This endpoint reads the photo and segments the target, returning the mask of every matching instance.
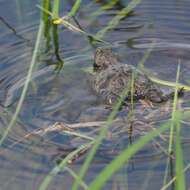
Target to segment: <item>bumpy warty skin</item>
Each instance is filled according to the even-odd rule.
[[[158,85],[154,84],[147,76],[135,68],[133,66],[121,63],[117,59],[117,58],[110,48],[97,48],[95,55],[95,60],[94,67],[96,71],[93,84],[94,89],[107,103],[111,104],[115,103],[118,98],[122,96],[121,95],[126,89],[127,93],[125,100],[131,100],[131,94],[133,95],[133,99],[136,100],[142,99],[146,99],[153,102],[158,103],[165,101],[170,97],[163,94]],[[131,93],[131,89],[132,73],[134,76],[134,91],[135,92]]]

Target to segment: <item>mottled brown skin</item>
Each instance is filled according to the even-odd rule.
[[[127,91],[125,101],[130,100],[132,95],[134,100],[138,100],[142,99],[150,101],[154,103],[160,103],[168,100],[174,93],[166,95],[160,90],[159,85],[154,83],[149,79],[147,75],[144,74],[132,66],[125,64],[120,63],[115,55],[110,48],[97,48],[95,53],[94,64],[94,68],[96,72],[94,80],[94,88],[97,93],[105,99],[107,103],[112,104],[116,102],[116,101],[121,95],[125,91]],[[133,93],[131,93],[131,86],[132,72],[134,75],[134,81],[133,85],[134,89]]]

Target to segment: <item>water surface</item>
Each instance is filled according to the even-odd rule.
[[[2,190],[11,189],[37,189],[44,178],[58,162],[61,158],[80,145],[84,141],[78,141],[71,136],[58,132],[48,133],[42,136],[32,135],[26,138],[27,134],[40,128],[46,128],[56,122],[72,123],[105,120],[109,112],[92,90],[90,80],[92,76],[83,69],[93,65],[93,54],[95,49],[86,37],[59,26],[59,54],[64,62],[64,69],[58,74],[55,70],[55,65],[57,61],[52,44],[49,52],[45,51],[46,38],[43,42],[44,48],[37,60],[37,66],[33,74],[33,79],[31,83],[20,113],[16,123],[10,132],[0,151],[0,182]],[[107,32],[104,38],[105,41],[112,43],[113,50],[119,54],[124,62],[136,66],[154,41],[154,46],[150,56],[144,65],[152,75],[164,80],[175,81],[177,65],[180,59],[181,64],[180,81],[188,86],[190,78],[190,38],[190,2],[183,0],[179,1],[171,0],[166,1],[146,0],[140,3],[129,16],[122,20],[116,28]],[[15,110],[29,67],[34,46],[39,23],[39,9],[35,6],[40,2],[34,1],[0,0],[1,21],[0,36],[0,107],[1,113],[0,118],[1,134],[5,130]],[[167,157],[163,150],[167,149],[168,136],[159,137],[145,147],[107,183],[104,189],[128,189],[133,190],[140,189],[158,189],[162,187]],[[110,161],[131,143],[128,137],[128,124],[121,124],[113,126],[96,155],[84,182],[89,183]],[[127,5],[128,1],[121,1],[111,9],[103,12],[96,17],[92,17],[92,13],[97,11],[106,1],[89,1],[85,0],[76,16],[78,21],[84,30],[94,34],[106,26],[108,22],[123,8]],[[159,127],[161,123],[171,116],[166,110],[171,108],[171,102],[151,109],[144,108],[140,105],[136,105],[136,117],[132,142],[140,137],[145,135],[153,128]],[[74,179],[65,171],[61,171],[53,180],[48,189],[69,189]],[[182,128],[182,139],[184,150],[185,165],[189,163],[189,125],[187,121]],[[72,1],[65,1],[61,6],[61,14],[69,11],[72,6]],[[85,155],[69,166],[75,171],[78,171],[85,157]],[[188,92],[179,104],[185,109],[189,109]],[[90,129],[82,131],[86,133],[91,132],[95,137],[97,133]],[[126,117],[128,112],[124,110],[119,116]],[[169,172],[172,178],[172,165],[176,164],[171,162]],[[188,183],[190,177],[187,171],[187,187],[190,187]]]

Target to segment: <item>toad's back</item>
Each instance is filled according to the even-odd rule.
[[[145,99],[158,103],[164,101],[168,99],[169,95],[164,95],[162,91],[160,90],[159,86],[155,84],[144,74],[130,65],[120,63],[117,58],[117,56],[113,53],[111,49],[107,48],[97,48],[95,55],[95,59],[94,66],[96,73],[95,72],[94,82],[93,86],[97,94],[98,94],[110,104],[113,104],[121,95],[125,91],[127,92],[125,100],[130,100],[133,93],[134,100]],[[134,77],[133,88],[134,90],[132,94],[131,89],[132,74]]]

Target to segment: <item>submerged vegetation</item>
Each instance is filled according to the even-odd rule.
[[[167,156],[165,174],[162,189],[166,189],[172,185],[177,190],[185,190],[186,188],[185,172],[190,168],[190,164],[184,165],[184,160],[181,136],[182,124],[181,126],[182,121],[189,117],[189,111],[181,110],[179,105],[178,90],[182,88],[186,91],[190,91],[190,87],[179,83],[180,71],[180,63],[178,63],[178,68],[176,72],[176,82],[171,82],[163,80],[150,76],[151,80],[163,85],[169,86],[175,89],[175,94],[173,98],[173,102],[171,116],[165,123],[155,127],[145,135],[137,139],[126,147],[108,163],[104,169],[96,176],[94,176],[92,181],[87,184],[85,178],[92,162],[100,146],[112,127],[114,122],[118,121],[117,115],[126,96],[129,90],[133,93],[135,73],[130,82],[130,89],[125,89],[120,97],[113,107],[106,121],[96,124],[102,126],[98,128],[98,135],[94,136],[89,136],[79,130],[75,130],[77,125],[71,124],[54,125],[44,131],[41,129],[33,134],[43,135],[49,131],[57,131],[68,134],[77,138],[82,139],[86,142],[69,153],[53,168],[41,182],[39,186],[39,190],[47,190],[50,183],[59,172],[64,171],[68,172],[74,179],[71,190],[76,190],[80,188],[88,190],[97,190],[102,189],[111,177],[123,167],[127,165],[134,155],[150,142],[154,140],[157,141],[157,137],[168,132],[168,149],[163,148]],[[108,22],[106,26],[94,34],[83,29],[75,16],[79,10],[83,0],[76,0],[68,13],[62,17],[59,14],[61,1],[57,0],[52,1],[48,0],[42,0],[41,5],[36,5],[41,12],[41,19],[34,49],[32,58],[25,83],[17,105],[16,110],[9,124],[1,137],[0,142],[1,146],[16,122],[19,114],[31,80],[36,61],[41,51],[42,51],[48,54],[53,46],[53,54],[56,58],[55,69],[58,73],[63,69],[64,71],[64,58],[60,56],[59,43],[59,26],[62,25],[73,33],[78,33],[78,35],[85,36],[92,47],[103,46],[110,47],[114,44],[104,39],[107,32],[115,28],[122,19],[126,18],[133,13],[134,9],[139,4],[144,2],[140,0],[132,0],[125,7],[118,11],[116,15]],[[107,1],[96,11],[91,14],[92,18],[99,16],[119,3],[119,0],[114,0],[110,1]],[[148,50],[141,59],[138,64],[138,67],[146,73],[147,69],[143,67],[154,48],[154,40]],[[71,169],[70,164],[74,163],[79,157],[85,155],[85,159],[77,173]],[[128,114],[128,120],[132,121],[135,107],[133,98],[130,99],[130,110]],[[175,162],[175,173],[172,179],[169,178],[169,173],[170,163],[172,163]],[[90,123],[81,123],[78,127],[89,125],[87,128],[95,124]],[[41,43],[44,36],[45,44]]]

